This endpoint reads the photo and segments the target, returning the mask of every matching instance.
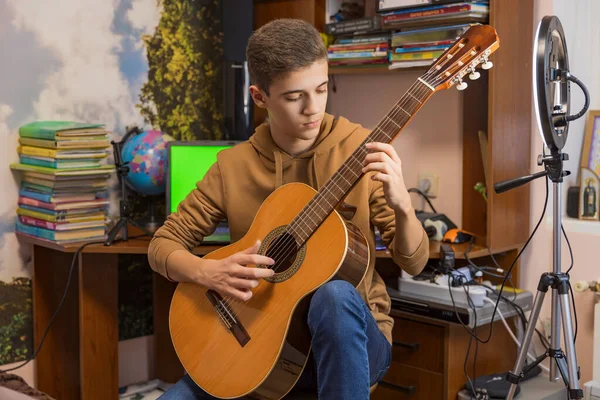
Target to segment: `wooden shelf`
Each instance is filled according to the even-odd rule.
[[[482,257],[490,256],[490,251],[492,255],[494,255],[503,253],[517,249],[515,246],[508,246],[501,248],[496,248],[488,250],[486,247],[474,243],[467,255],[471,259]],[[454,251],[456,259],[466,259],[465,254],[469,247],[469,243],[463,243],[461,244],[452,244],[451,246]],[[435,259],[440,257],[440,252],[441,242],[437,241],[430,241],[429,246],[429,259]],[[391,258],[390,252],[386,250],[379,250],[375,253],[377,258]]]
[[[421,70],[425,71],[429,67],[421,66],[417,67],[401,68],[389,69],[388,64],[380,66],[360,67],[329,67],[329,75],[347,75],[370,74],[393,73],[397,73],[401,71],[410,71]]]

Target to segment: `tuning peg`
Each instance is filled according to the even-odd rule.
[[[488,57],[485,57],[482,65],[482,69],[487,70],[491,69],[493,67],[493,63],[486,58]]]
[[[476,80],[480,77],[480,73],[474,70],[476,69],[472,68],[470,71],[472,72],[469,74],[469,78],[472,80]]]
[[[467,83],[461,80],[459,80],[459,82],[457,86],[456,85],[457,90],[461,91],[466,89],[468,85]]]

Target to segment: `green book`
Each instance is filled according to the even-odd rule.
[[[60,138],[75,137],[98,135],[105,133],[104,124],[93,124],[70,121],[37,121],[21,126],[19,129],[19,136],[22,137],[53,140]]]
[[[92,168],[79,168],[67,169],[67,170],[30,165],[19,163],[14,163],[9,165],[12,170],[28,171],[35,172],[53,176],[67,176],[90,175],[104,174],[114,172],[115,167],[111,165],[102,165]]]

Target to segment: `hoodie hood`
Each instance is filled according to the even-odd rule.
[[[275,173],[275,187],[278,188],[283,184],[283,176],[291,167],[295,162],[303,160],[309,162],[309,175],[308,173],[309,184],[318,190],[321,184],[325,180],[321,173],[318,160],[340,143],[361,125],[352,123],[342,117],[336,120],[333,115],[325,113],[322,121],[318,138],[312,147],[306,151],[295,156],[290,155],[278,147],[276,143],[273,141],[268,123],[264,123],[256,128],[255,132],[248,141],[260,155],[263,163],[268,170]]]

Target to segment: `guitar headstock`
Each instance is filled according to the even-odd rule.
[[[483,69],[490,69],[492,65],[488,58],[499,46],[499,39],[494,28],[488,25],[474,25],[469,28],[451,47],[444,52],[421,78],[424,81],[436,91],[450,88],[456,84],[458,90],[464,90],[468,85],[462,80],[465,75],[469,74],[470,79],[474,80],[479,77],[479,73],[475,70],[480,63]]]

